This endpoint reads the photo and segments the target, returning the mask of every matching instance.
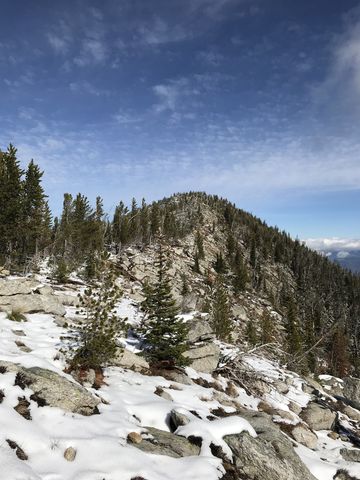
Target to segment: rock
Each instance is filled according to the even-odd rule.
[[[140,433],[136,432],[131,432],[127,435],[127,439],[128,443],[137,444],[141,443],[143,439]]]
[[[6,296],[4,295],[0,296],[0,311],[10,312],[14,310],[23,313],[35,313],[39,312],[63,316],[66,312],[64,307],[57,299],[55,295],[23,294],[15,294],[17,295]]]
[[[305,377],[306,383],[305,382],[302,384],[302,388],[305,393],[312,394],[314,390],[318,390],[320,391],[322,390],[322,386],[315,380],[311,377],[307,376]]]
[[[26,295],[31,294],[39,285],[39,283],[27,278],[9,279],[4,279],[0,278],[0,296]]]
[[[68,412],[77,413],[84,415],[90,415],[98,413],[97,406],[101,401],[90,394],[85,388],[52,371],[37,367],[25,368],[14,363],[1,361],[0,366],[5,368],[9,371],[15,372],[20,375],[23,383],[34,392],[34,397],[41,404],[60,408]]]
[[[356,402],[360,402],[360,379],[353,377],[347,377],[343,379],[344,381],[343,385],[344,385],[343,391],[342,394],[347,398],[351,400]]]
[[[198,303],[199,297],[196,293],[192,292],[181,297],[179,300],[181,312],[186,313],[192,312],[192,311],[196,310]]]
[[[72,447],[68,447],[64,452],[64,457],[67,461],[72,462],[75,460],[76,455],[77,451]]]
[[[234,316],[243,322],[247,322],[249,319],[247,313],[245,309],[242,305],[234,305],[232,309],[232,312]]]
[[[350,475],[348,471],[344,469],[339,469],[341,470],[338,470],[333,478],[333,480],[358,480],[358,478]]]
[[[346,405],[343,409],[343,413],[349,417],[351,419],[358,422],[360,421],[360,411],[348,405]]]
[[[344,460],[351,462],[360,462],[360,450],[358,449],[352,449],[342,448],[340,451],[341,456],[345,459]]]
[[[34,291],[37,293],[38,293],[42,295],[51,295],[55,292],[54,291],[49,285],[44,285],[39,287]]]
[[[79,297],[73,295],[63,294],[65,293],[55,294],[56,299],[63,305],[67,306],[71,306],[78,307],[80,304]]]
[[[273,386],[279,393],[283,394],[287,394],[289,391],[289,387],[286,383],[279,380],[275,380],[273,384]]]
[[[171,401],[173,401],[173,399],[169,393],[165,391],[162,387],[158,386],[155,391],[154,394],[155,394],[160,397],[161,397],[166,400]]]
[[[336,414],[329,409],[312,402],[301,412],[300,416],[304,422],[305,421],[312,430],[331,430],[333,424],[336,418]]]
[[[337,440],[339,438],[339,434],[336,432],[332,431],[328,433],[327,436],[332,439],[335,440]]]
[[[175,409],[172,409],[170,413],[170,424],[173,431],[175,431],[179,426],[183,426],[189,424],[190,420],[188,416],[180,412]]]
[[[197,342],[211,340],[215,338],[213,331],[210,325],[206,320],[200,319],[195,319],[187,323],[189,327],[189,331],[187,339],[190,343],[195,343]]]
[[[192,360],[190,366],[197,371],[207,373],[212,373],[216,368],[218,364],[220,357],[220,348],[213,343],[209,343],[198,346],[195,346],[190,349],[184,353],[184,356]]]
[[[117,353],[114,359],[111,363],[112,365],[117,366],[139,372],[143,372],[145,370],[149,370],[149,365],[147,361],[142,357],[134,353],[127,349],[119,348]]]
[[[152,371],[152,375],[156,375],[161,376],[168,380],[186,385],[191,385],[194,383],[190,377],[183,371],[179,369],[171,369],[173,370],[165,369],[153,369]]]
[[[290,433],[294,440],[303,445],[311,449],[315,449],[317,446],[318,439],[316,434],[309,429],[304,423],[299,423],[292,428]]]
[[[225,436],[224,439],[232,450],[234,457],[234,466],[236,473],[233,478],[245,478],[249,480],[300,480],[315,480],[315,478],[301,461],[293,448],[291,441],[285,436],[281,432],[273,423],[267,414],[256,412],[242,412],[241,416],[250,422],[258,436],[254,438],[245,432],[240,434]]]
[[[0,277],[5,277],[10,275],[10,271],[6,269],[4,268],[6,267],[0,267]]]
[[[302,409],[301,405],[292,401],[290,401],[288,405],[289,409],[294,413],[297,415],[299,415],[301,413]]]
[[[145,427],[150,435],[148,438],[143,436],[142,442],[137,444],[133,444],[133,446],[145,452],[160,455],[164,455],[175,458],[178,458],[190,456],[197,456],[200,452],[200,447],[191,443],[188,439],[181,437],[169,432],[162,431],[152,427]]]

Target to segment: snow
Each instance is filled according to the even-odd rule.
[[[210,421],[213,409],[221,408],[227,412],[236,412],[232,404],[256,410],[260,399],[239,387],[234,387],[237,395],[235,399],[227,396],[224,391],[228,381],[219,375],[215,381],[212,375],[200,373],[188,367],[186,371],[189,377],[195,380],[202,378],[212,385],[216,382],[218,388],[206,388],[198,384],[184,385],[156,376],[146,376],[116,367],[105,369],[105,385],[99,390],[87,389],[107,402],[99,405],[100,415],[87,417],[46,406],[40,407],[30,399],[32,389],[14,386],[15,375],[12,371],[0,375],[0,388],[6,394],[0,406],[0,465],[8,480],[128,480],[137,476],[150,480],[215,480],[221,478],[224,472],[221,460],[212,455],[210,445],[218,445],[230,459],[232,454],[223,437],[245,431],[255,438],[256,432],[245,419],[237,415]],[[36,366],[52,370],[74,382],[73,378],[64,372],[65,358],[59,351],[65,344],[62,336],[68,332],[58,325],[50,314],[28,314],[26,322],[16,323],[7,319],[5,313],[0,313],[0,360],[18,363],[26,367]],[[254,354],[241,355],[243,366],[268,383],[270,391],[262,398],[278,411],[291,412],[290,401],[303,409],[311,399],[311,395],[303,391],[304,379],[273,362]],[[146,432],[146,426],[169,431],[169,414],[174,409],[186,415],[190,421],[177,429],[176,434],[186,437],[199,436],[203,439],[200,455],[176,459],[142,452],[125,441],[130,432]],[[340,448],[352,448],[349,442],[329,438],[327,431],[316,432],[319,444],[313,451],[297,443],[295,450],[317,480],[331,480],[338,469],[344,468],[360,479],[360,464],[347,462],[341,457]],[[127,318],[130,325],[137,325],[141,320],[141,314],[135,302],[125,296],[116,308],[120,318]],[[32,420],[26,420],[14,410],[19,397],[25,397],[30,403]],[[20,461],[7,444],[6,439],[14,440],[28,455],[28,461]],[[127,348],[136,353],[141,349],[138,340],[130,335],[118,340]],[[239,355],[239,349],[229,344],[219,344],[226,361]],[[276,422],[296,423],[301,420],[294,412],[289,420],[276,413],[272,419]],[[67,462],[63,456],[65,449],[71,446],[77,450],[74,462]],[[172,401],[158,396],[154,393],[158,386],[171,395]],[[20,350],[15,341],[22,341],[31,351],[27,353]],[[76,307],[67,307],[68,320],[76,315]],[[323,374],[319,380],[328,381],[335,379],[341,385],[341,380]],[[280,392],[275,385],[280,381],[287,387]],[[341,415],[343,425],[350,424],[346,416]],[[190,321],[194,312],[183,317],[184,321]],[[60,292],[75,295],[74,289]],[[38,281],[45,284],[44,279],[39,276]],[[21,331],[24,335],[18,336],[15,331]]]

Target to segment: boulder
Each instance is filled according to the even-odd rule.
[[[184,352],[184,356],[191,360],[190,367],[197,371],[207,373],[212,373],[216,368],[218,364],[220,357],[220,348],[216,344],[212,343],[208,343],[198,346],[194,345],[189,351]]]
[[[202,341],[206,341],[213,340],[215,336],[211,327],[208,321],[201,319],[195,319],[187,323],[189,327],[189,331],[187,339],[190,343],[194,343]]]
[[[62,316],[66,313],[64,306],[59,301],[56,296],[52,295],[26,294],[18,294],[14,295],[4,295],[0,296],[0,311],[10,312],[14,310],[23,313],[38,313],[38,312]]]
[[[295,452],[291,442],[279,429],[272,421],[270,416],[263,413],[255,412],[242,412],[241,416],[247,420],[253,426],[258,436],[254,438],[245,432],[240,434],[225,436],[224,439],[232,450],[234,461],[234,466],[236,473],[232,478],[245,478],[248,480],[291,480],[315,480],[315,478],[301,461],[299,457]]]
[[[175,409],[172,409],[170,413],[170,424],[173,431],[175,431],[178,427],[186,425],[190,422],[190,420],[188,416],[180,412]]]
[[[351,462],[360,462],[360,450],[358,449],[352,449],[342,448],[340,451],[341,456],[345,459],[344,460]]]
[[[304,422],[305,421],[312,430],[331,430],[333,424],[336,418],[336,414],[329,409],[320,405],[316,403],[311,402],[302,412],[300,416]]]
[[[25,278],[11,279],[6,279],[0,278],[0,296],[26,295],[31,294],[35,288],[39,286],[39,283],[33,280]]]
[[[9,275],[10,275],[10,271],[8,270],[4,267],[1,267],[0,265],[0,277],[5,277]]]
[[[181,311],[184,313],[192,312],[192,311],[196,310],[198,303],[199,298],[197,294],[193,292],[192,292],[180,297],[179,296],[179,300]]]
[[[345,406],[343,409],[343,413],[349,417],[351,419],[358,422],[360,421],[360,411],[354,408],[349,405],[345,405]]]
[[[141,443],[132,443],[133,446],[145,452],[158,455],[164,455],[175,458],[178,458],[190,456],[197,456],[200,452],[200,447],[192,443],[187,439],[183,437],[151,427],[146,427],[148,434],[146,437],[143,433]]]
[[[309,429],[306,425],[302,423],[298,423],[292,428],[290,434],[294,440],[303,445],[311,449],[315,449],[317,446],[318,439],[316,434]]]
[[[7,371],[12,371],[17,373],[17,378],[21,380],[21,384],[26,386],[31,389],[34,393],[30,398],[37,401],[39,405],[47,405],[53,407],[57,407],[69,412],[82,414],[87,416],[98,412],[97,405],[101,402],[91,394],[83,387],[52,371],[44,369],[38,367],[26,368],[14,363],[1,361],[0,366],[6,367]]]
[[[353,377],[347,377],[343,379],[344,381],[343,386],[344,386],[342,394],[347,398],[353,401],[358,402],[360,403],[360,379]]]
[[[117,353],[115,357],[111,362],[112,366],[117,366],[139,372],[149,369],[149,365],[147,361],[142,357],[134,353],[127,349],[121,349],[119,348]]]
[[[77,452],[75,451],[77,450],[72,447],[68,447],[64,452],[64,457],[67,461],[71,462],[75,460],[76,454]]]
[[[36,289],[36,293],[38,293],[42,295],[51,295],[55,292],[54,291],[49,285],[42,285]]]
[[[80,304],[79,297],[77,296],[67,294],[63,293],[58,293],[60,294],[56,294],[55,297],[61,304],[67,306],[71,306],[78,307]]]

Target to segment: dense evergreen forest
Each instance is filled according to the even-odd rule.
[[[138,204],[134,198],[129,208],[120,200],[111,219],[105,213],[101,197],[97,197],[95,205],[91,205],[87,197],[79,193],[75,197],[65,192],[61,217],[52,218],[42,184],[43,172],[32,160],[25,170],[21,168],[16,149],[11,144],[6,152],[0,152],[0,264],[14,272],[23,273],[36,270],[43,259],[48,259],[55,279],[60,282],[66,281],[69,272],[77,270],[88,280],[96,276],[98,263],[104,252],[118,255],[129,246],[140,248],[156,243],[159,235],[170,245],[181,244],[181,239],[190,234],[194,234],[193,273],[202,276],[206,284],[213,273],[221,281],[215,290],[219,306],[224,299],[224,288],[228,293],[230,302],[237,302],[244,292],[250,292],[270,301],[274,309],[283,316],[288,351],[302,359],[307,369],[315,371],[322,362],[328,363],[331,373],[341,376],[351,372],[359,373],[360,335],[360,278],[307,247],[276,227],[270,227],[254,216],[237,208],[227,200],[200,192],[181,193],[148,205],[144,199]],[[202,268],[202,261],[206,255],[203,230],[206,214],[209,210],[214,214],[210,233],[221,240],[217,256],[211,270]],[[271,336],[265,334],[271,327],[269,318],[263,318],[262,341],[266,343]],[[256,343],[256,331],[249,325],[247,339]],[[221,319],[228,321],[228,315]]]

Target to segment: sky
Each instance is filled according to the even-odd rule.
[[[360,2],[351,0],[157,0],[10,0],[1,0],[2,23],[0,33],[0,148],[4,150],[11,141],[17,148],[23,166],[33,158],[44,171],[44,185],[54,213],[60,212],[64,192],[86,194],[92,201],[101,194],[110,217],[118,201],[145,198],[150,201],[178,192],[198,190],[226,197],[240,207],[300,238],[360,239],[360,134]]]

